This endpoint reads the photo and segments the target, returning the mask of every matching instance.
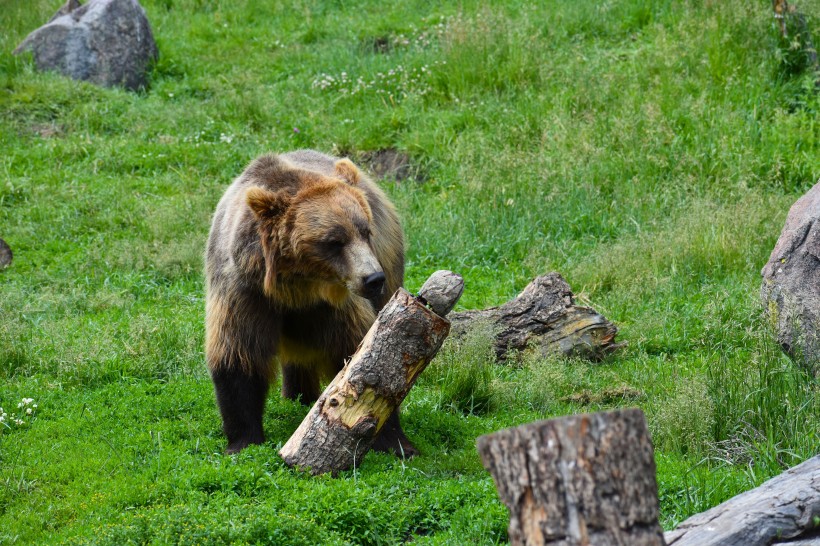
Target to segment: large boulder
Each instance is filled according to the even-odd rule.
[[[145,12],[137,0],[92,0],[81,6],[78,0],[69,0],[46,24],[31,33],[15,50],[15,54],[31,50],[38,70],[54,70],[74,79],[88,81],[106,87],[121,86],[131,90],[147,87],[149,67],[159,54]]]
[[[777,339],[787,354],[805,363],[816,375],[820,374],[820,336],[818,332],[820,325],[820,181],[791,207],[784,228],[768,262],[762,270],[763,278],[761,296],[768,316],[777,333]]]

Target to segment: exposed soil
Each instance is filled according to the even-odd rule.
[[[392,180],[398,182],[403,182],[409,180],[414,180],[418,182],[423,182],[426,178],[425,174],[419,166],[413,164],[409,155],[392,148],[388,148],[374,151],[364,152],[359,154],[362,161],[376,178],[386,180]]]

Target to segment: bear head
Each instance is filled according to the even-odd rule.
[[[256,219],[265,263],[264,291],[269,296],[296,306],[307,299],[322,300],[339,306],[352,294],[374,301],[383,295],[385,275],[372,246],[373,216],[365,193],[359,187],[360,173],[351,161],[343,159],[336,162],[334,176],[296,169],[290,169],[282,179],[288,181],[276,190],[253,185],[246,190],[247,203]]]

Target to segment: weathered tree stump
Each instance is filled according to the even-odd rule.
[[[0,239],[0,270],[4,269],[12,263],[13,255],[12,251],[8,244],[2,239]]]
[[[774,544],[792,544],[789,539],[820,532],[820,454],[757,487],[739,495],[705,512],[693,516],[665,534],[667,544],[677,546],[768,546]],[[812,544],[820,544],[820,537],[815,536],[810,539]]]
[[[450,330],[450,322],[442,317],[453,307],[463,291],[463,282],[460,276],[448,271],[440,271],[433,274],[420,291],[419,298],[400,288],[382,310],[349,362],[324,391],[296,431],[279,452],[287,465],[310,470],[314,475],[349,469],[358,464],[369,449],[382,425],[407,394],[418,376],[426,367],[438,351]]]
[[[509,538],[512,545],[550,545],[554,546],[611,545],[636,546],[663,545],[663,531],[658,521],[659,507],[653,449],[643,413],[638,408],[574,416],[537,422],[483,436],[478,439],[478,449],[484,465],[492,475],[501,498],[510,511]]]
[[[472,327],[477,322],[489,322],[497,333],[494,342],[497,359],[504,360],[510,350],[521,351],[533,345],[543,353],[559,353],[598,359],[624,345],[615,342],[617,327],[590,307],[575,305],[572,291],[566,281],[556,272],[536,278],[514,299],[498,307],[455,313],[450,316],[454,335],[459,335]]]

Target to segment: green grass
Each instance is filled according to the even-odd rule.
[[[453,544],[506,542],[507,514],[474,448],[477,435],[541,418],[637,405],[645,411],[655,443],[662,522],[667,529],[815,454],[820,441],[818,381],[781,354],[761,317],[760,276],[791,204],[820,178],[820,102],[799,50],[779,37],[768,2],[493,2],[259,1],[144,0],[161,53],[149,89],[139,94],[100,88],[33,71],[31,59],[10,54],[25,35],[48,19],[60,2],[6,0],[0,16],[0,234],[16,252],[14,264],[0,273],[0,400],[8,426],[0,425],[0,544]],[[307,410],[273,395],[266,406],[267,444],[227,458],[210,382],[204,367],[202,255],[211,213],[228,182],[257,154],[302,147],[353,155],[390,146],[410,154],[426,181],[382,184],[400,210],[408,240],[406,286],[415,291],[434,269],[452,269],[466,278],[461,309],[503,304],[537,275],[559,270],[579,298],[617,323],[626,347],[602,363],[524,355],[511,365],[487,365],[485,339],[452,341],[403,404],[404,426],[423,454],[410,462],[370,453],[360,467],[336,478],[303,476],[287,469],[276,454]],[[798,1],[819,44],[820,3]],[[38,405],[16,408],[24,397]]]

